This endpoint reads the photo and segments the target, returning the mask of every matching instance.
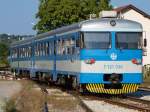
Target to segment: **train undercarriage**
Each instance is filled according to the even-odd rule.
[[[25,70],[21,70],[17,73],[19,74],[15,73],[16,78],[25,78],[39,81],[44,82],[48,83],[46,84],[55,83],[56,85],[60,85],[62,86],[66,89],[68,90],[72,90],[73,89],[78,91],[82,93],[90,92],[93,93],[111,94],[125,94],[132,93],[137,91],[140,84],[132,83],[128,83],[112,82],[117,80],[111,80],[111,83],[103,84],[105,83],[92,83],[78,84],[76,76],[70,75],[68,75],[58,74],[57,80],[54,83],[53,79],[52,74],[50,74],[46,72],[37,72],[35,73],[35,77],[30,77],[30,71]],[[18,70],[12,70],[12,72],[16,72]]]

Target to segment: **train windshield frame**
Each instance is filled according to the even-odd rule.
[[[83,32],[82,35],[83,48],[88,49],[110,49],[111,47],[111,33],[109,32]]]
[[[116,48],[119,49],[136,49],[134,50],[138,49],[142,49],[142,32],[117,32],[116,35],[116,40],[115,38],[116,42],[115,41],[116,45]]]

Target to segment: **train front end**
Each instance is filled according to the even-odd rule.
[[[142,47],[143,43],[142,42],[143,38],[142,37],[142,27],[139,23],[127,20],[117,19],[102,19],[87,23],[86,23],[82,25],[81,34],[80,41],[81,39],[80,61],[81,59],[81,70],[79,79],[80,81],[80,86],[84,89],[82,90],[87,90],[90,92],[98,93],[115,94],[125,94],[129,93],[136,92],[139,86],[142,82],[143,81],[142,76]]]

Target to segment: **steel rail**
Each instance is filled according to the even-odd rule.
[[[90,109],[83,101],[79,96],[77,93],[78,92],[72,91],[68,91],[68,94],[70,94],[77,98],[78,102],[79,100],[79,105],[87,112],[92,112],[94,111]],[[49,89],[51,88],[46,85],[44,83],[41,87],[41,85],[38,86],[41,88],[41,91],[47,94],[48,94],[47,88],[49,88]],[[53,85],[54,88],[57,88],[62,90],[62,88],[57,86]],[[44,107],[49,108],[47,106]],[[43,111],[46,112],[48,111]]]
[[[127,96],[128,99],[134,101],[141,102],[142,103],[149,104],[150,106],[150,100],[147,100],[136,98],[137,97]]]
[[[139,105],[137,105],[130,103],[128,103],[124,102],[126,101],[122,102],[122,99],[118,98],[120,99],[116,98],[118,99],[108,98],[104,98],[96,96],[87,95],[85,96],[81,96],[80,95],[81,99],[85,99],[94,100],[103,101],[110,104],[115,105],[116,105],[130,109],[138,110],[144,112],[150,112],[149,101],[146,101],[141,99],[129,98],[128,96],[127,100],[131,101],[135,101],[135,103],[143,103]]]
[[[137,90],[142,91],[150,92],[150,88],[146,87],[141,87]]]
[[[104,102],[114,105],[116,105],[130,109],[138,110],[144,112],[150,112],[150,108],[148,104],[150,104],[150,101],[145,100],[132,97],[128,96],[127,97],[126,99],[130,101],[134,101],[135,103],[135,104],[130,103],[126,103],[126,101],[122,102],[122,99],[119,98],[118,100],[114,99],[110,97],[111,98],[106,97],[108,98],[104,97],[105,98],[100,97],[100,95],[98,95],[98,96],[94,94],[95,95],[91,94],[87,94],[81,95],[81,94],[77,92],[72,90],[73,91],[69,91],[69,94],[71,94],[77,98],[79,102],[79,104],[83,107],[86,112],[93,112],[93,110],[89,108],[90,107],[86,104],[85,104],[83,100],[85,99],[94,100],[104,101]],[[136,103],[141,103],[140,105],[138,104],[137,106]],[[62,89],[62,88],[57,87],[57,88]]]
[[[138,110],[144,112],[150,112],[150,108],[146,107],[140,107],[140,105],[135,105],[128,103],[126,103],[122,102],[109,99],[102,99],[106,102],[114,105],[115,103],[115,105],[119,105],[119,106],[131,109]]]

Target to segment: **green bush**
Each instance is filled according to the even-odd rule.
[[[6,102],[3,108],[4,112],[20,112],[18,111],[17,111],[15,103],[15,101],[11,99],[7,101]]]

